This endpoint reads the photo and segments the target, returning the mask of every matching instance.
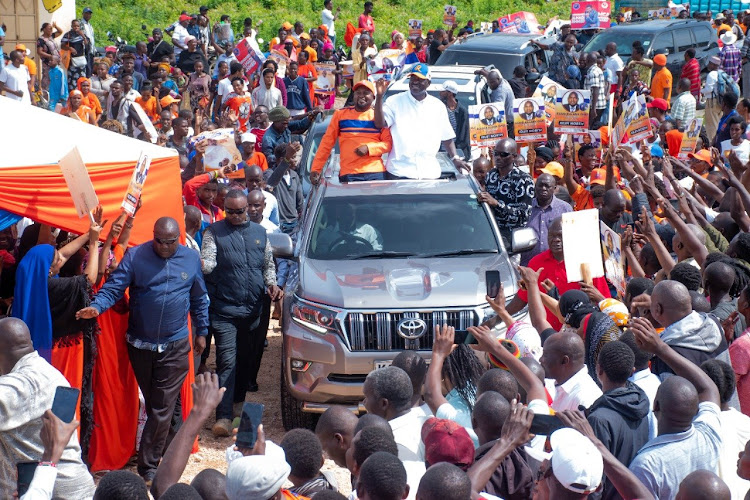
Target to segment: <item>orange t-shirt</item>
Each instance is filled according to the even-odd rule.
[[[236,112],[241,132],[246,132],[249,118],[253,110],[251,94],[246,93],[242,95],[239,95],[232,93],[230,98],[226,102],[226,106]]]
[[[93,92],[89,92],[89,93],[85,95],[81,101],[81,103],[89,107],[93,111],[96,116],[102,114],[102,106],[100,102],[98,97]]]
[[[653,74],[651,85],[651,96],[655,98],[664,98],[664,90],[669,90],[666,99],[669,102],[671,98],[673,77],[671,73],[668,69],[664,68]]]
[[[140,96],[135,99],[135,103],[139,104],[149,118],[154,122],[158,121],[160,118],[157,112],[157,104],[155,96],[151,96],[148,100],[144,100],[142,96]]]
[[[590,209],[594,208],[594,204],[593,197],[589,191],[581,184],[579,184],[575,192],[571,195],[571,199],[575,202],[575,211]]]

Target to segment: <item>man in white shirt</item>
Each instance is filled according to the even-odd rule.
[[[280,232],[279,226],[264,217],[263,215],[266,203],[263,191],[257,189],[249,192],[247,197],[248,203],[248,217],[250,221],[260,225],[266,229],[267,234]]]
[[[367,377],[363,387],[364,399],[363,404],[369,413],[382,417],[389,421],[398,449],[398,458],[403,462],[407,472],[409,486],[412,491],[409,496],[410,499],[414,498],[421,478],[425,471],[425,450],[421,438],[421,429],[427,417],[419,408],[412,407],[412,383],[407,374],[402,369],[392,366],[372,371]]]
[[[717,56],[712,56],[709,60],[707,67],[707,73],[703,89],[700,91],[705,103],[704,126],[711,141],[716,134],[722,114],[722,107],[717,94],[718,70],[721,64],[721,59]]]
[[[94,29],[90,22],[93,12],[90,7],[85,7],[82,12],[81,26],[90,43],[88,43],[86,57],[87,57],[88,71],[87,75],[91,76],[93,68],[93,57],[96,49],[95,40]]]
[[[28,69],[23,63],[25,54],[20,51],[14,50],[9,55],[11,63],[0,69],[0,92],[5,92],[5,96],[25,104],[31,104],[30,96],[31,92],[30,83],[31,79]]]
[[[605,48],[605,54],[607,57],[604,67],[605,72],[605,76],[611,85],[617,85],[619,89],[622,87],[624,63],[617,52],[617,44],[614,42],[609,42]]]
[[[259,189],[265,198],[265,203],[263,211],[263,219],[278,226],[279,222],[278,202],[275,196],[271,193],[263,189],[265,185],[263,177],[263,171],[258,165],[251,165],[245,169],[245,179],[248,192]]]
[[[585,348],[582,340],[578,335],[570,333],[557,333],[550,336],[544,343],[544,351],[540,361],[545,370],[547,378],[553,379],[555,383],[553,401],[551,408],[558,412],[564,410],[577,410],[580,405],[587,408],[602,395],[602,391],[591,377],[584,362]]]
[[[336,36],[335,29],[335,22],[340,14],[342,8],[338,7],[335,14],[333,13],[332,6],[332,0],[324,0],[324,8],[321,13],[322,24],[326,27],[328,31],[328,35],[331,41],[335,48],[335,40]]]
[[[175,28],[172,34],[172,42],[174,46],[174,52],[175,60],[177,59],[182,51],[187,49],[187,45],[185,40],[189,35],[187,28],[192,16],[185,14],[179,16],[179,21],[175,26]]]
[[[390,127],[393,145],[386,164],[387,179],[438,179],[442,172],[436,156],[442,144],[457,168],[468,168],[457,154],[454,141],[455,133],[450,123],[445,105],[438,99],[426,93],[431,81],[431,75],[427,64],[419,63],[414,66],[409,74],[409,91],[392,96],[384,106],[383,99],[389,82],[381,79],[376,82],[378,94],[375,102],[374,119],[377,128]],[[431,126],[425,127],[425,122]]]

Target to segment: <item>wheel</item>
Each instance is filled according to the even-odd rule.
[[[284,363],[282,363],[280,382],[280,392],[282,420],[286,432],[295,428],[305,428],[314,431],[318,420],[318,415],[302,412],[302,403],[291,395],[286,384],[284,373]]]

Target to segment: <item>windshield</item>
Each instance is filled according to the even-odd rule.
[[[362,258],[403,258],[412,256],[425,257],[440,254],[449,257],[453,254],[482,253],[499,253],[499,246],[486,211],[477,201],[476,196],[467,194],[420,195],[363,195],[347,197],[333,197],[324,199],[316,215],[308,250],[308,258],[322,260],[348,260]]]
[[[491,64],[495,66],[504,75],[512,75],[515,67],[519,65],[524,65],[523,55],[518,55],[455,50],[445,50],[436,63],[436,66],[461,65],[473,65],[485,67]]]
[[[632,45],[635,40],[641,41],[647,52],[653,38],[652,35],[637,32],[605,30],[598,34],[585,46],[584,51],[587,53],[597,51],[604,52],[606,45],[611,42],[617,43],[617,52],[621,58],[630,58],[632,51]]]

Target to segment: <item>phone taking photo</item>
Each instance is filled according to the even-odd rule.
[[[499,271],[495,270],[489,270],[485,272],[486,289],[486,293],[489,297],[494,299],[498,296],[500,292],[501,283],[500,275]]]
[[[257,433],[258,427],[262,422],[262,418],[264,409],[264,405],[260,403],[246,402],[243,406],[242,413],[237,433],[236,446],[243,448],[253,448],[257,440],[258,435]]]
[[[34,476],[35,470],[39,463],[35,461],[29,461],[27,462],[17,462],[17,492],[19,498],[26,494]]]
[[[561,428],[565,427],[560,419],[555,415],[533,414],[531,427],[529,432],[533,434],[550,436],[555,431]]]
[[[57,386],[51,410],[53,414],[66,423],[70,423],[74,418],[78,404],[79,395],[80,393],[79,389],[69,387]]]

